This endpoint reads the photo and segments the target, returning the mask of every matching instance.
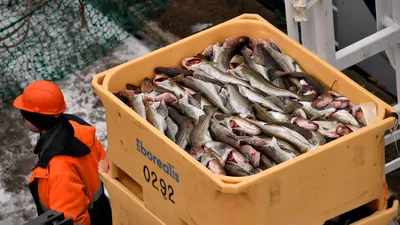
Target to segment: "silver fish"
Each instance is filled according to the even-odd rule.
[[[261,131],[258,127],[244,119],[238,116],[230,116],[224,118],[225,123],[231,130],[236,131],[240,131],[249,135],[257,135],[261,133]]]
[[[276,165],[276,164],[273,160],[262,154],[260,156],[260,164],[259,168],[262,168],[260,169],[265,170],[272,167]]]
[[[225,113],[230,115],[234,114],[234,110],[232,108],[228,103],[229,102],[224,102],[222,98],[220,97],[216,87],[214,84],[210,83],[191,77],[185,77],[183,81],[184,85],[194,90],[199,93],[206,98],[206,100],[213,104],[215,106],[219,107],[220,110]]]
[[[344,125],[336,121],[312,121],[319,125],[319,127],[317,131],[323,135],[328,138],[338,138],[341,136],[337,131],[339,127],[343,127]]]
[[[163,75],[157,74],[154,79],[154,83],[160,87],[161,87],[168,90],[169,91],[174,93],[178,98],[182,98],[185,94],[185,89],[181,86],[179,84],[175,83],[175,81],[166,75]]]
[[[248,99],[247,99],[241,95],[237,87],[237,86],[230,85],[226,85],[229,94],[228,99],[230,104],[236,112],[240,114],[241,117],[253,118],[254,116],[251,104]]]
[[[311,131],[316,131],[318,128],[319,127],[318,124],[315,123],[306,119],[304,119],[300,117],[293,117],[291,120],[292,123]]]
[[[178,133],[178,127],[172,119],[168,116],[167,116],[165,120],[166,120],[167,128],[165,132],[165,133],[169,139],[170,138],[173,142],[176,142],[176,137]]]
[[[316,131],[311,131],[312,135],[312,138],[308,141],[316,147],[317,146],[321,146],[325,144],[326,143],[326,139],[325,138],[320,132]]]
[[[187,118],[179,114],[179,112],[174,109],[170,107],[168,109],[168,114],[177,124],[179,128],[179,130],[178,134],[176,138],[176,142],[175,143],[183,149],[185,149],[189,142],[190,136],[194,128],[194,126],[192,122]]]
[[[166,92],[167,93],[164,93],[154,97],[153,100],[156,101],[160,101],[164,100],[167,105],[175,104],[178,100],[176,96],[174,94]]]
[[[295,110],[294,113],[295,116],[300,118],[307,119],[307,115],[306,114],[302,108],[299,108]]]
[[[248,120],[259,127],[265,134],[276,137],[289,143],[294,146],[297,150],[303,153],[308,151],[309,150],[313,147],[303,136],[295,131],[290,129],[286,127],[277,125],[264,123],[265,122],[255,120],[247,119]]]
[[[259,167],[260,163],[260,155],[262,154],[249,145],[242,145],[236,150],[240,150],[238,151],[244,155],[247,160],[251,162],[251,163],[255,168]]]
[[[134,90],[123,90],[118,93],[119,96],[126,100],[128,106],[130,107],[138,114],[143,118],[146,119],[146,115],[144,101],[144,95],[143,93],[137,94],[134,93]]]
[[[205,166],[210,169],[211,172],[218,175],[226,175],[226,173],[222,164],[221,164],[219,159],[210,151],[206,151],[202,154],[201,159],[201,163]]]
[[[313,121],[314,120],[321,117],[327,117],[336,111],[336,109],[332,108],[322,110],[318,110],[312,107],[312,103],[310,102],[304,101],[300,101],[300,102],[303,106],[302,108],[307,115],[308,118]]]
[[[272,111],[268,111],[264,108],[257,104],[253,104],[253,108],[254,108],[256,113],[256,117],[261,120],[268,123],[285,122],[289,122],[290,120],[290,116],[288,115],[277,112]]]
[[[312,95],[303,95],[297,94],[288,90],[277,87],[264,79],[262,77],[259,73],[253,70],[245,64],[241,64],[241,65],[232,70],[229,70],[228,73],[232,74],[236,74],[241,77],[248,79],[251,85],[261,91],[269,95],[271,95],[283,97],[290,97],[295,98],[302,101],[311,101],[316,97]]]
[[[229,128],[223,125],[216,120],[215,119],[211,119],[209,131],[213,140],[225,143],[235,148],[239,147],[238,142],[237,142],[240,137],[239,137],[232,132]]]
[[[240,177],[248,176],[252,174],[251,172],[248,172],[243,169],[237,165],[232,163],[230,164],[226,164],[225,166],[225,170],[227,174],[227,175],[231,176]]]
[[[242,55],[244,56],[241,56],[244,60],[249,66],[251,68],[261,74],[265,80],[270,81],[270,78],[268,72],[268,68],[256,63],[253,58],[252,55],[253,54],[252,50],[251,50],[245,46],[244,46],[242,50]],[[241,60],[241,58],[237,57],[238,58],[233,57],[230,62],[232,69],[233,69],[243,63]]]
[[[176,105],[174,105],[176,109],[184,115],[195,120],[196,123],[196,125],[199,120],[200,116],[205,115],[204,111],[195,106],[191,105],[189,102],[188,96],[186,94],[185,96],[178,100],[178,104]]]
[[[349,124],[358,127],[360,126],[356,119],[347,111],[345,110],[339,110],[329,116],[331,118],[335,119],[344,124]]]
[[[269,144],[271,143],[273,139],[269,137],[261,136],[254,136],[250,137],[242,138],[238,141],[240,146],[241,145],[247,144],[252,146],[255,147],[258,145],[262,145]],[[302,154],[297,150],[292,146],[292,145],[287,142],[283,141],[279,139],[276,139],[277,142],[280,148],[285,151],[288,152],[295,154],[296,156]]]
[[[146,113],[147,119],[149,122],[151,124],[162,133],[164,134],[165,130],[167,129],[167,125],[165,120],[168,115],[168,110],[165,105],[160,102],[150,102],[146,107]]]
[[[257,137],[253,137],[246,140],[240,141],[245,142],[243,143],[248,142],[255,148],[259,151],[273,160],[278,164],[296,157],[296,154],[282,150],[280,146],[279,146],[275,137],[272,137],[272,140],[268,143],[264,140]]]
[[[245,87],[239,85],[238,88],[239,88],[239,92],[251,102],[260,104],[262,106],[275,111],[283,113],[284,111],[278,106],[267,98],[264,97],[256,92]]]
[[[217,68],[225,72],[229,69],[229,62],[237,48],[239,48],[243,45],[247,43],[248,43],[249,39],[248,37],[242,36],[235,36],[225,39],[225,40],[222,46],[217,45],[213,45],[213,55],[212,59],[214,63],[216,63]]]
[[[200,118],[191,135],[189,141],[191,146],[194,147],[198,146],[202,146],[207,143],[207,142],[212,141],[211,136],[208,129],[210,124],[210,120],[214,114],[218,109],[219,108],[209,107],[207,106],[205,109],[205,115],[200,116]]]
[[[286,57],[286,55],[275,50],[269,46],[267,46],[263,45],[264,49],[268,51],[272,57],[273,57],[283,70],[285,72],[294,72],[295,70],[291,57]]]
[[[236,84],[245,86],[249,88],[252,88],[250,84],[240,79],[235,76],[228,75],[227,73],[220,70],[216,67],[215,67],[213,63],[208,61],[193,57],[186,57],[188,58],[184,58],[182,62],[183,66],[189,69],[197,72],[203,76],[207,76],[208,78],[212,78],[224,84]]]
[[[228,156],[234,149],[234,148],[227,144],[222,142],[215,141],[211,141],[207,143],[206,142],[205,147],[206,147],[212,150],[212,151],[220,160],[222,165],[225,166]]]
[[[249,174],[253,174],[254,172],[254,168],[251,164],[239,151],[235,150],[233,150],[229,155],[226,167],[229,163],[238,167],[246,173]]]

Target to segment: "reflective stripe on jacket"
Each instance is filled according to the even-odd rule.
[[[39,160],[37,165],[33,170],[29,182],[29,186],[37,207],[39,215],[44,212],[50,209],[62,212],[66,218],[71,216],[74,220],[74,224],[80,222],[84,225],[111,225],[111,209],[107,198],[104,193],[104,189],[98,175],[98,164],[105,156],[104,148],[95,136],[95,128],[91,126],[82,120],[72,115],[64,115],[64,118],[59,125],[41,136],[35,148],[35,153],[39,155]]]

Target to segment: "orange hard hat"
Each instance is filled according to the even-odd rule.
[[[19,109],[35,113],[43,114],[48,115],[56,115],[61,113],[65,111],[66,107],[66,103],[62,92],[58,86],[53,83],[49,81],[43,80],[39,80],[31,83],[25,88],[23,93],[14,100],[13,106]]]

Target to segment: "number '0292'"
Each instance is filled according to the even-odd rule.
[[[148,167],[146,165],[143,167],[143,171],[144,177],[147,182],[151,182],[153,187],[157,190],[161,190],[159,191],[165,196],[169,195],[168,196],[168,199],[173,203],[175,204],[174,200],[172,198],[173,194],[174,196],[174,191],[171,185],[167,185],[163,179],[162,178],[158,180],[157,174],[153,171],[150,171]],[[157,186],[160,185],[160,188]]]

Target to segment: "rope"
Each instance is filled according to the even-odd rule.
[[[30,26],[31,13],[37,9],[43,2],[43,0],[40,0],[38,4],[33,7],[32,6],[32,0],[28,0],[28,4],[27,15],[29,16],[26,16],[24,23],[15,30],[9,34],[4,37],[0,38],[0,41],[2,41],[8,38],[9,38],[16,33],[27,23],[27,28],[25,33],[21,39],[16,43],[11,45],[6,45],[4,44],[0,46],[0,48],[7,48],[5,49],[13,48],[23,43],[27,36],[29,32]]]

